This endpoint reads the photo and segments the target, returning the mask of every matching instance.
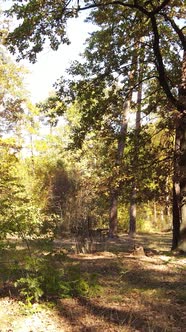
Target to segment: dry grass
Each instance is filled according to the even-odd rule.
[[[76,254],[72,252],[73,244],[71,240],[60,241],[56,242],[58,247],[66,247],[72,262],[79,262],[80,266],[82,272],[97,273],[101,290],[99,294],[91,298],[58,299],[52,308],[44,308],[40,306],[32,314],[25,316],[21,309],[19,304],[16,299],[2,298],[0,302],[0,331],[27,332],[39,332],[44,331],[57,332],[61,331],[72,332],[100,332],[105,331],[118,332],[122,331],[129,332],[182,332],[186,331],[186,308],[185,304],[186,296],[185,274],[186,258],[172,255],[169,251],[170,245],[170,234],[144,234],[136,237],[136,239],[130,239],[127,235],[123,235],[115,240],[110,240],[103,244],[97,243],[97,252],[90,254]],[[141,245],[145,248],[145,255],[136,255],[133,251],[134,244]]]

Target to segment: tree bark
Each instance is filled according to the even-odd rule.
[[[113,191],[111,194],[110,210],[110,214],[109,231],[109,237],[112,238],[116,236],[117,236],[117,231],[118,221],[117,214],[118,196],[118,191]]]
[[[173,240],[172,247],[176,249],[176,247],[185,252],[186,252],[186,38],[183,31],[174,21],[171,17],[168,17],[164,12],[164,16],[169,22],[176,33],[183,48],[183,52],[182,72],[178,98],[173,94],[169,85],[161,52],[160,45],[160,37],[158,29],[157,21],[155,16],[156,12],[153,12],[150,16],[152,27],[153,34],[154,38],[153,45],[153,49],[156,61],[156,65],[159,76],[158,78],[161,85],[168,99],[174,106],[177,110],[179,114],[178,117],[176,129],[176,140],[178,137],[180,141],[180,145],[178,149],[178,163],[175,167],[174,171],[174,175],[178,176],[178,180],[174,178],[173,183]],[[178,198],[176,191],[176,182],[180,187],[180,195]]]
[[[153,222],[155,228],[157,224],[157,205],[155,200],[154,199],[153,206]]]
[[[123,156],[126,139],[128,123],[128,118],[127,120],[128,113],[130,109],[131,99],[131,95],[124,103],[122,115],[121,120],[121,124],[120,131],[118,139],[117,156],[116,161],[116,165],[119,169],[120,172],[121,163],[123,158]],[[113,237],[117,235],[117,227],[118,223],[117,210],[118,206],[119,188],[115,188],[114,190],[111,190],[110,199],[110,206],[109,227],[109,237]]]
[[[180,213],[181,213],[179,241],[178,246],[179,250],[186,252],[186,51],[185,49],[183,57],[182,74],[182,78],[179,90],[179,101],[183,106],[183,110],[180,116],[179,124],[177,129],[178,133],[179,136],[180,134],[180,156],[179,160],[180,182]]]
[[[138,159],[138,139],[139,133],[141,126],[141,112],[142,92],[142,86],[143,70],[142,65],[143,67],[144,56],[142,52],[138,58],[138,73],[136,73],[138,76],[138,80],[139,86],[138,84],[137,101],[136,121],[135,128],[135,151],[134,156],[136,162]],[[130,209],[129,230],[129,234],[130,236],[134,236],[136,232],[136,208],[137,210],[136,201],[136,195],[137,191],[136,182],[136,177],[134,173],[134,175],[133,184],[131,193],[130,202]],[[138,51],[140,45],[138,43],[137,48]],[[141,43],[143,40],[143,38],[141,38]]]
[[[180,225],[180,216],[179,199],[179,184],[175,182],[173,184],[173,229],[172,246],[172,250],[175,250],[178,246],[179,241]]]
[[[129,231],[129,235],[131,236],[135,236],[136,230],[136,189],[135,182],[132,189],[132,192],[130,200],[130,214]]]
[[[175,139],[174,156],[174,170],[173,183],[172,212],[173,220],[172,224],[173,228],[172,246],[172,250],[175,250],[178,246],[179,241],[180,223],[180,172],[179,162],[180,154],[180,140],[179,121],[179,117],[176,123]]]

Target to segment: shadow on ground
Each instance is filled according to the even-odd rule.
[[[93,332],[106,331],[165,332],[181,332],[186,331],[184,311],[186,312],[186,293],[184,259],[177,257],[171,256],[170,252],[171,238],[170,234],[144,234],[132,239],[125,235],[121,235],[119,239],[108,240],[104,246],[106,250],[105,254],[103,252],[97,253],[89,255],[74,255],[74,260],[79,262],[82,272],[97,273],[99,277],[99,283],[104,291],[92,299],[79,297],[77,300],[62,300],[58,302],[57,307],[59,314],[67,319],[71,322],[72,331],[86,331]],[[132,253],[134,245],[143,245],[147,252],[152,254],[149,256],[145,256],[135,257]]]
[[[186,259],[179,257],[175,257],[170,253],[171,241],[171,233],[158,233],[154,234],[139,234],[135,238],[131,238],[126,234],[119,235],[119,238],[109,239],[103,242],[95,241],[96,252],[89,254],[76,254],[74,250],[75,246],[75,241],[70,238],[54,240],[54,243],[43,241],[32,242],[34,250],[38,253],[44,255],[54,249],[54,253],[53,259],[60,258],[57,266],[61,264],[63,255],[63,249],[67,251],[69,260],[67,260],[67,264],[72,265],[78,265],[82,274],[97,275],[98,279],[98,283],[100,291],[92,296],[86,298],[81,296],[74,298],[56,300],[55,307],[61,320],[65,319],[68,323],[69,329],[66,331],[75,332],[160,332],[184,332],[186,327],[184,312],[186,312],[186,289],[185,280],[186,272],[184,266]],[[0,268],[0,275],[6,280],[13,278],[15,273],[20,273],[16,262],[19,257],[26,253],[24,245],[20,250],[14,252],[14,248],[4,251]],[[144,247],[146,255],[135,256],[133,250],[135,245]],[[13,250],[10,256],[10,250]],[[11,255],[11,261],[8,260]]]

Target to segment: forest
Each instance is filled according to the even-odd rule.
[[[1,152],[0,173],[0,331],[24,332],[57,331],[121,331],[132,332],[184,331],[186,323],[184,313],[186,294],[185,281],[186,223],[186,0],[119,0],[54,0],[7,0],[1,9],[0,32],[0,148]],[[32,103],[25,85],[27,70],[21,63],[24,58],[35,64],[39,55],[47,46],[56,52],[61,45],[70,43],[66,29],[68,21],[81,16],[86,13],[86,20],[95,27],[89,35],[79,58],[73,60],[62,77],[59,69],[59,77],[47,98],[37,103]]]

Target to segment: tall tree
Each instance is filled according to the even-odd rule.
[[[133,19],[133,24],[137,31],[141,31],[142,25],[148,26],[149,34],[149,38],[148,42],[152,46],[153,52],[154,65],[156,69],[156,75],[160,85],[170,103],[175,107],[178,112],[177,129],[176,127],[177,135],[180,139],[179,171],[180,195],[179,204],[181,213],[179,222],[181,223],[179,238],[180,248],[185,251],[186,238],[185,234],[186,226],[186,216],[185,212],[186,206],[185,198],[186,168],[186,160],[185,156],[186,152],[185,136],[186,126],[185,116],[186,100],[186,72],[185,68],[186,56],[186,39],[183,30],[177,23],[177,19],[184,18],[184,14],[185,6],[183,1],[179,0],[164,0],[160,1],[156,0],[143,3],[135,0],[131,1],[96,1],[91,0],[73,1],[67,1],[51,3],[50,1],[28,1],[23,3],[16,0],[9,13],[11,15],[16,14],[18,18],[23,20],[20,24],[7,38],[11,51],[14,52],[18,49],[22,58],[28,56],[31,61],[35,61],[37,53],[41,51],[46,40],[49,39],[52,48],[57,49],[62,42],[68,42],[65,32],[65,25],[67,20],[71,17],[76,16],[78,12],[88,10],[97,10],[94,15],[101,17],[104,13],[116,10],[120,12],[120,19],[130,23]],[[166,53],[165,45],[170,46],[166,48],[170,52],[176,46],[176,56],[171,59],[171,63],[166,61]],[[176,62],[182,75],[171,76],[170,69]],[[181,50],[183,51],[182,70],[180,67],[181,60],[180,55]],[[130,13],[128,21],[125,15],[127,11]]]
[[[138,156],[138,141],[141,124],[142,101],[142,88],[143,72],[143,68],[144,56],[143,52],[136,52],[139,55],[136,58],[136,69],[135,74],[137,77],[138,88],[137,89],[137,98],[135,126],[135,141],[134,143],[135,145],[134,162],[137,166]],[[135,178],[135,173],[134,175],[133,182],[131,190],[130,205],[130,209],[129,230],[129,234],[133,236],[136,232],[136,192],[137,190]],[[142,47],[143,37],[141,37],[141,40],[136,45],[136,51],[137,51],[138,48]],[[136,171],[137,173],[137,168]]]

